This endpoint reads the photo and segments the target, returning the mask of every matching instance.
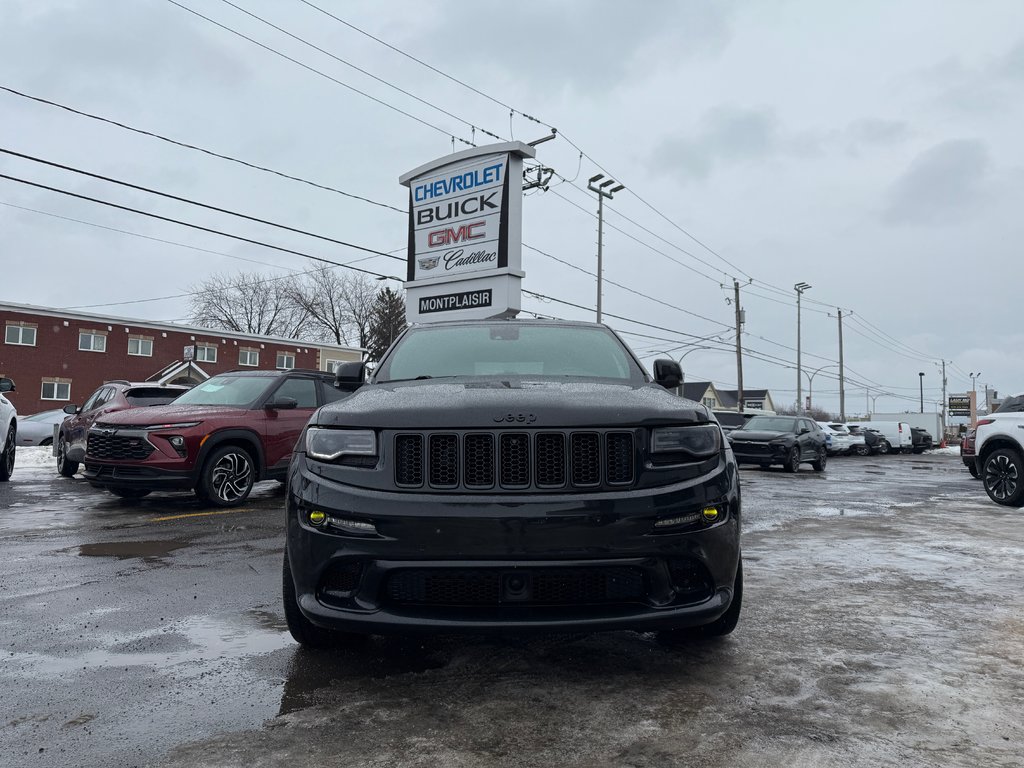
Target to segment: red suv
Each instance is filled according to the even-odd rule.
[[[238,505],[247,498],[255,481],[285,478],[294,445],[311,415],[319,406],[347,395],[333,387],[333,375],[319,371],[290,370],[286,371],[235,371],[217,375],[187,391],[172,404],[114,414],[97,421],[88,433],[84,475],[90,483],[125,498],[139,498],[155,490],[194,490],[197,496],[223,507]]]
[[[155,384],[151,382],[134,383],[118,380],[107,382],[94,391],[81,407],[74,405],[64,406],[63,411],[69,415],[60,426],[58,438],[54,451],[59,474],[65,477],[72,477],[77,472],[86,452],[86,439],[89,430],[96,420],[116,412],[141,407],[164,405],[170,403],[189,388],[185,386]]]

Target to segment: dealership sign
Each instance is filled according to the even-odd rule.
[[[948,399],[949,416],[972,416],[971,392],[965,395],[950,395]]]
[[[525,274],[521,268],[522,159],[535,156],[534,148],[521,142],[510,142],[465,150],[428,163],[400,177],[400,183],[409,187],[409,216],[407,282],[407,318],[410,323],[452,319],[512,316],[520,310],[520,284]]]

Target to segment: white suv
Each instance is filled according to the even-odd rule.
[[[995,413],[978,421],[975,444],[977,466],[989,497],[998,504],[1014,507],[1024,507],[1024,394],[1008,398]]]
[[[9,480],[13,471],[15,459],[17,428],[17,412],[14,404],[5,397],[3,393],[15,391],[16,387],[13,381],[8,378],[0,378],[0,482]]]

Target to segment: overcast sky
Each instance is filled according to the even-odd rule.
[[[877,410],[917,409],[918,372],[923,370],[928,411],[942,392],[939,359],[947,359],[950,393],[970,389],[969,371],[1002,392],[1024,390],[1024,333],[1020,328],[1024,172],[1024,2],[672,2],[314,2],[345,21],[467,83],[496,101],[480,96],[296,0],[233,0],[234,4],[420,98],[419,102],[248,16],[222,0],[179,0],[208,17],[397,108],[391,109],[162,0],[1,0],[0,84],[404,209],[408,198],[397,176],[452,150],[451,134],[470,141],[470,123],[507,139],[535,140],[549,131],[496,103],[508,104],[557,128],[592,160],[561,138],[538,146],[538,159],[563,177],[548,192],[529,194],[524,203],[524,242],[592,273],[596,268],[596,200],[584,190],[598,163],[628,187],[606,207],[605,270],[606,284],[604,311],[650,325],[605,317],[649,363],[666,352],[681,356],[687,380],[707,379],[734,388],[737,368],[730,348],[688,351],[686,334],[732,340],[732,278],[744,283],[746,387],[768,387],[780,403],[795,400],[796,282],[810,282],[803,313],[804,364],[814,376],[814,403],[838,411],[836,307],[844,310],[849,413],[864,412],[866,382],[878,393]],[[310,268],[304,259],[0,180],[0,300],[61,307],[96,305],[95,312],[148,319],[185,320],[188,298],[117,304],[180,294],[211,273],[250,269],[275,274]],[[0,146],[386,251],[403,248],[407,224],[401,213],[186,150],[0,91]],[[345,262],[366,254],[0,155],[1,172]],[[595,306],[595,278],[528,249],[524,251],[525,289],[588,307]],[[526,311],[592,320],[593,313],[524,296]],[[358,265],[386,274],[403,275],[403,264],[377,256]],[[151,240],[11,207],[18,206],[174,242]]]

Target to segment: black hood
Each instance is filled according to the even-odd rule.
[[[782,431],[754,431],[740,429],[729,432],[729,438],[734,441],[745,442],[769,442],[778,438],[795,437],[794,433]]]
[[[365,385],[350,396],[322,408],[312,420],[318,425],[391,429],[492,429],[500,427],[567,428],[613,426],[635,426],[709,422],[709,413],[703,405],[676,396],[655,384],[605,383],[583,380],[489,380],[454,378]]]

